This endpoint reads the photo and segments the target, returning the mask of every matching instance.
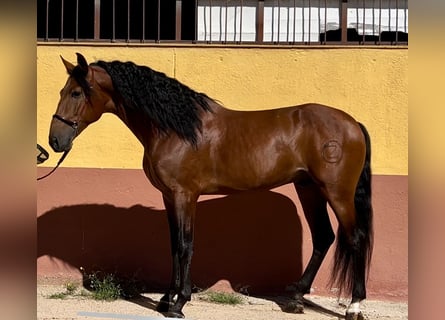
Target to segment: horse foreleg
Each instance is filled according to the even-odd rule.
[[[305,216],[311,231],[313,246],[312,254],[310,260],[298,282],[289,286],[288,289],[294,291],[294,300],[289,303],[285,309],[287,312],[298,313],[303,313],[304,308],[303,301],[304,294],[309,293],[311,286],[325,256],[328,250],[335,238],[328,215],[326,206],[327,202],[316,185],[312,184],[307,186],[299,186],[295,184]]]
[[[174,303],[174,298],[177,294],[179,289],[180,283],[179,261],[178,246],[178,237],[179,231],[178,222],[175,216],[174,206],[167,198],[163,197],[165,208],[166,208],[169,226],[171,248],[172,264],[172,270],[170,286],[168,290],[161,299],[157,307],[157,312],[165,313],[169,311],[170,307],[172,307]]]
[[[182,309],[186,303],[191,300],[191,278],[190,269],[193,250],[193,231],[197,197],[190,196],[188,193],[181,192],[175,194],[172,201],[171,210],[167,210],[170,225],[178,227],[170,227],[171,231],[173,262],[173,270],[171,287],[161,300],[160,305],[163,313],[170,317],[179,318],[183,318]],[[173,297],[176,295],[176,300],[173,304]],[[169,311],[164,311],[167,305]],[[176,229],[176,235],[172,234]]]

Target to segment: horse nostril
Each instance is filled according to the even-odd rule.
[[[50,146],[52,147],[54,151],[59,151],[59,144],[57,138],[57,137],[52,136],[54,137],[50,137],[49,142]]]

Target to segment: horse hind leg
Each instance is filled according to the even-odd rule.
[[[302,313],[304,309],[303,302],[303,295],[309,292],[314,279],[328,250],[335,238],[329,218],[327,210],[327,203],[318,186],[314,183],[303,186],[294,183],[307,221],[311,232],[313,247],[312,255],[309,262],[304,271],[299,281],[286,288],[294,292],[294,300],[289,303],[285,308],[285,312],[298,313]]]
[[[360,302],[366,298],[366,272],[369,264],[372,234],[368,224],[370,217],[360,207],[357,202],[357,197],[354,198],[355,190],[351,188],[343,187],[336,185],[330,185],[326,190],[328,201],[336,216],[339,222],[337,242],[337,246],[334,259],[334,266],[332,275],[331,284],[338,284],[340,291],[340,295],[344,291],[352,294],[352,300],[346,312],[346,320],[357,320],[364,319],[360,309]]]

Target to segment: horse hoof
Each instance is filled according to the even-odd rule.
[[[346,315],[345,319],[348,320],[366,320],[366,319],[362,313],[363,312],[358,312],[360,313],[346,313]]]
[[[304,306],[302,302],[300,301],[290,301],[283,309],[283,311],[289,313],[293,313],[300,314],[304,313]]]
[[[156,308],[157,311],[161,313],[164,313],[169,311],[169,308],[174,304],[168,303],[170,302],[163,301],[161,300],[158,304]]]
[[[185,318],[184,314],[180,311],[176,312],[174,311],[170,311],[165,313],[165,316],[169,318]]]

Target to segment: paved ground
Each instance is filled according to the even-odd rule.
[[[79,294],[70,295],[62,299],[49,298],[52,294],[66,291],[66,286],[51,284],[39,284],[37,288],[37,320],[58,319],[96,319],[100,320],[119,319],[142,320],[158,320],[166,319],[156,311],[155,307],[161,296],[160,294],[145,294],[131,301],[123,300],[116,300],[111,302],[97,301]],[[226,320],[230,319],[261,320],[289,319],[298,320],[316,320],[343,319],[346,301],[331,298],[312,296],[307,297],[308,304],[304,314],[290,314],[282,311],[281,307],[288,299],[284,297],[245,297],[245,303],[238,305],[222,305],[204,301],[200,294],[194,294],[192,300],[184,308],[186,319],[197,320]],[[364,304],[362,309],[367,319],[371,320],[378,319],[388,319],[395,320],[408,319],[408,303],[399,303],[367,300]]]

